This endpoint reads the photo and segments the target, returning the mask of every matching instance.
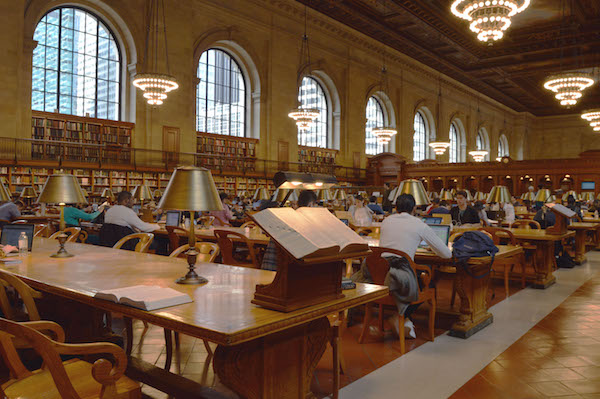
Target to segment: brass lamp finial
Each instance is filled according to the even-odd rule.
[[[490,192],[487,198],[487,203],[511,203],[511,195],[506,186],[494,186]]]
[[[391,201],[394,203],[399,196],[403,194],[411,194],[414,198],[417,206],[426,205],[430,203],[425,189],[422,182],[420,180],[412,179],[408,179],[401,182],[399,186],[395,196]]]

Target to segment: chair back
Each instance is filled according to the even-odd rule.
[[[251,229],[257,227],[257,224],[253,221],[248,221],[244,223],[239,227],[244,228],[246,228],[247,227]]]
[[[181,227],[175,226],[165,226],[168,234],[169,243],[169,247],[170,251],[174,251],[181,246],[180,239],[181,239],[180,234],[186,237],[190,236],[189,235],[189,231]]]
[[[230,265],[247,267],[260,268],[255,252],[253,243],[246,238],[246,236],[239,233],[227,230],[214,230],[214,234],[217,240],[222,256],[222,263]],[[233,239],[234,238],[239,242],[243,242],[247,246],[249,253],[250,263],[237,260],[234,256],[235,246]]]
[[[5,318],[12,320],[22,319],[24,317],[17,317],[23,315],[20,307],[14,308],[8,297],[6,288],[11,288],[15,290],[19,296],[25,307],[27,314],[26,318],[30,321],[36,321],[41,319],[34,299],[43,297],[41,293],[33,289],[25,283],[18,277],[5,271],[0,269],[0,308]]]
[[[464,232],[457,232],[452,234],[451,234],[449,238],[449,242],[453,242],[464,234]]]
[[[210,216],[214,218],[213,219],[212,225],[217,226],[231,226],[231,225],[219,217],[220,216],[213,215]]]
[[[77,237],[78,239],[80,232],[81,234],[81,228],[79,227],[67,227],[69,228],[65,228],[63,232],[68,235],[67,242],[77,242]],[[61,233],[61,231],[57,231],[48,238],[53,239],[57,239],[58,237]]]
[[[121,249],[125,244],[134,240],[139,240],[135,246],[134,252],[147,253],[150,246],[154,238],[154,234],[150,233],[134,233],[136,234],[131,234],[124,237],[115,244],[113,248],[117,249]]]
[[[520,219],[522,220],[517,220],[513,222],[510,226],[512,228],[535,229],[541,229],[541,227],[540,223],[534,220],[530,220]]]
[[[197,260],[201,262],[213,263],[220,252],[219,246],[215,243],[201,242],[196,242],[196,249],[199,254],[198,255]],[[186,257],[185,251],[186,252],[190,249],[189,244],[184,244],[173,251],[168,257]]]
[[[487,227],[482,227],[477,230],[486,232],[490,234],[495,245],[500,245],[502,242],[508,240],[509,245],[517,245],[516,239],[513,233],[509,230],[503,228]]]
[[[26,224],[30,223],[26,220],[22,219],[17,219],[19,220],[15,220],[10,223],[12,224]]]
[[[104,223],[100,229],[99,234],[99,245],[107,247],[113,247],[116,243],[127,235],[134,234],[134,231],[130,227],[124,226],[108,223]]]
[[[203,215],[198,219],[201,225],[208,227],[213,225],[215,218],[215,216],[209,215]]]
[[[34,233],[34,237],[43,237],[47,236],[48,229],[48,225],[44,224],[36,224],[35,227]]]

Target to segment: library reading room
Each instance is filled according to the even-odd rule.
[[[600,0],[0,0],[0,398],[12,399],[444,399],[600,398]]]

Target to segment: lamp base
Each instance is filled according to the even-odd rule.
[[[65,250],[64,252],[60,252],[60,251],[55,254],[54,254],[49,257],[56,258],[69,258],[75,256],[69,253]]]
[[[68,237],[66,234],[62,233],[58,236],[57,241],[58,239],[59,243],[60,247],[56,254],[51,255],[50,257],[57,258],[69,258],[74,256],[66,251],[65,247],[65,243]]]
[[[180,278],[175,281],[177,284],[198,285],[208,283],[207,279],[198,275],[189,276],[187,275],[185,276]]]
[[[198,275],[195,271],[195,265],[198,253],[194,246],[186,252],[188,265],[189,269],[186,275],[174,281],[179,284],[197,285],[202,284],[208,283],[207,279]]]

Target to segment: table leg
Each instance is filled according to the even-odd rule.
[[[465,271],[462,267],[457,266],[456,285],[456,290],[461,300],[460,312],[458,321],[454,323],[449,333],[452,336],[462,338],[468,338],[493,322],[493,315],[488,311],[487,296],[490,277],[489,272],[489,265],[473,266],[469,270],[470,274]],[[486,274],[488,274],[480,278],[475,278]]]
[[[330,325],[327,318],[323,318],[234,346],[218,346],[215,352],[214,367],[216,373],[223,384],[246,399],[305,399],[312,396],[310,389],[313,373],[324,352],[331,333]]]
[[[535,258],[535,274],[533,277],[533,288],[544,289],[555,283],[556,279],[553,273],[553,269],[555,260],[554,253],[554,249],[555,243],[552,241],[539,241],[536,243]]]
[[[579,265],[585,262],[586,258],[585,256],[586,248],[587,230],[580,229],[576,230],[575,243],[575,252],[574,263]]]

